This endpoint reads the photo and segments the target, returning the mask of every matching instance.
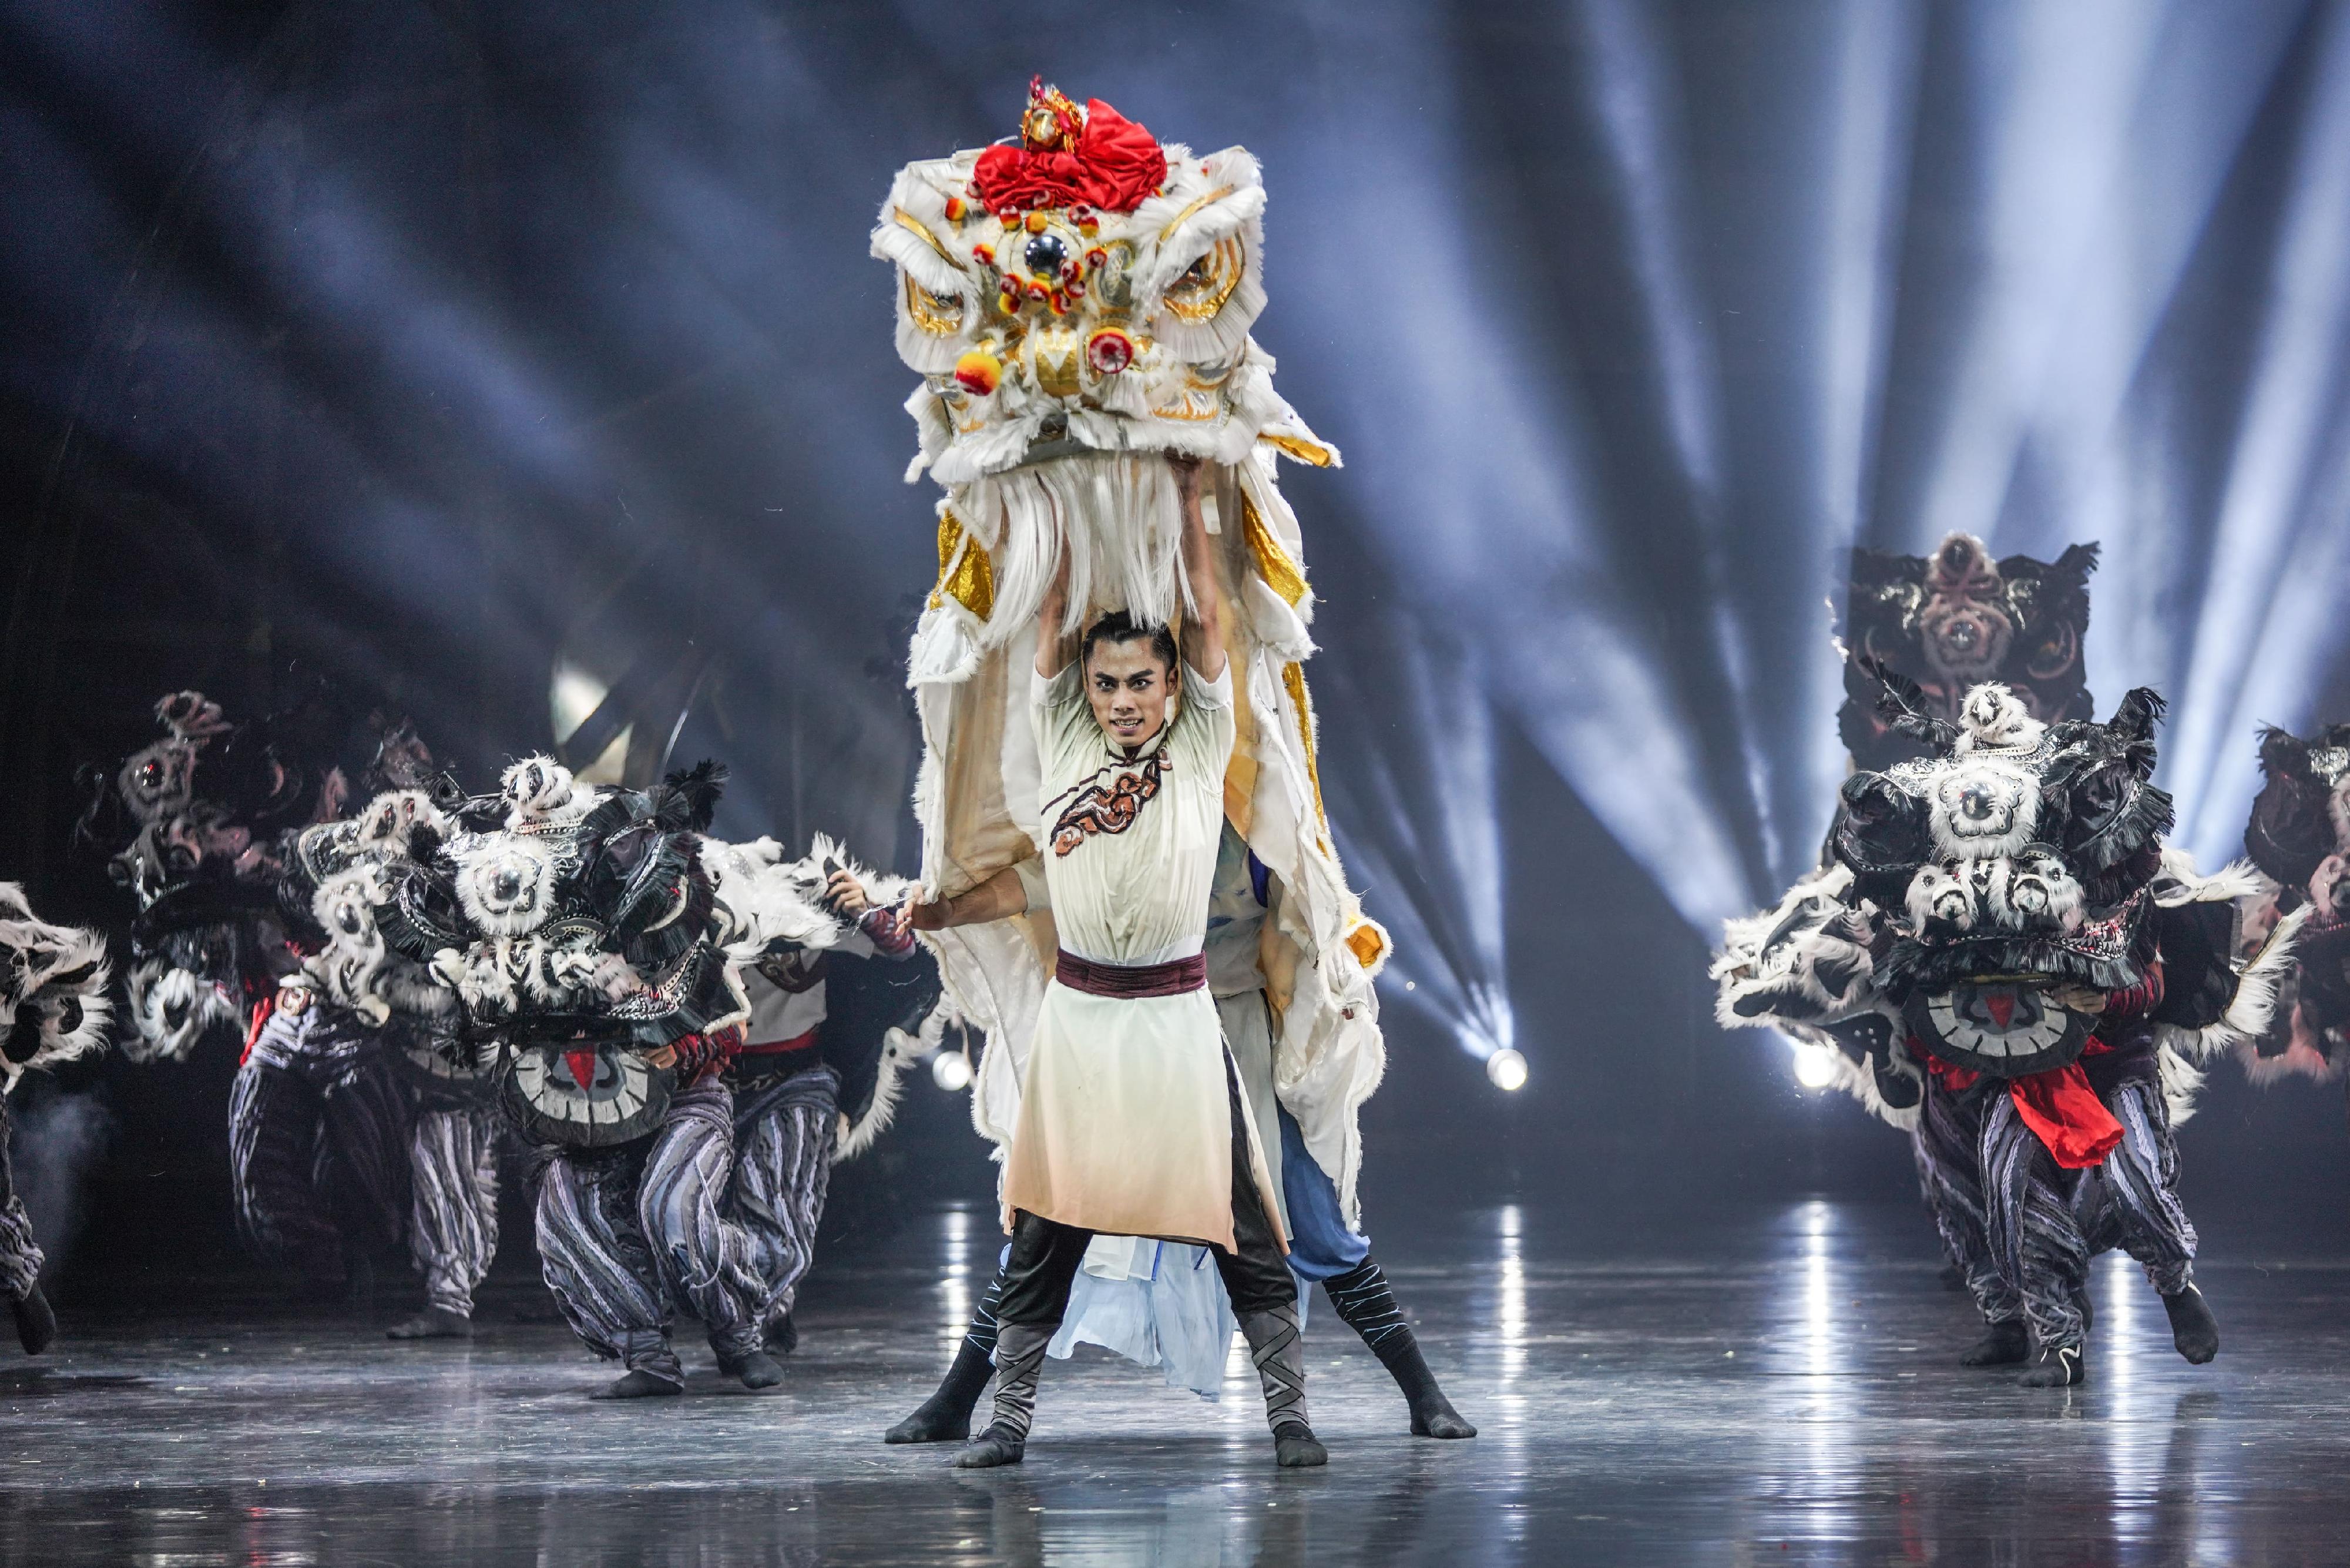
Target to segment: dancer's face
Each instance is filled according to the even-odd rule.
[[[1121,641],[1098,641],[1093,645],[1086,664],[1086,690],[1097,722],[1114,744],[1129,748],[1147,742],[1165,722],[1172,670],[1157,657],[1149,636]]]

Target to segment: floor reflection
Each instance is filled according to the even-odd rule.
[[[272,1298],[187,1295],[169,1312],[78,1311],[59,1355],[0,1376],[0,1563],[608,1564],[1142,1564],[1931,1563],[2190,1564],[2340,1560],[2340,1461],[2350,1447],[2350,1330],[2338,1308],[2350,1271],[2335,1259],[2278,1269],[2207,1261],[2202,1276],[2229,1338],[2214,1367],[2186,1366],[2141,1273],[2118,1257],[2097,1263],[2092,1383],[2070,1393],[2021,1390],[2010,1373],[1958,1369],[1972,1314],[1936,1282],[1932,1236],[1915,1210],[1810,1202],[1599,1241],[1532,1203],[1382,1227],[1379,1246],[1431,1361],[1483,1435],[1468,1444],[1413,1440],[1384,1370],[1326,1311],[1308,1326],[1315,1414],[1334,1455],[1326,1471],[1277,1472],[1244,1362],[1217,1409],[1106,1356],[1053,1365],[1027,1465],[1011,1472],[954,1473],[942,1449],[887,1449],[877,1434],[929,1386],[995,1246],[989,1217],[971,1210],[930,1217],[863,1252],[828,1257],[801,1303],[802,1345],[775,1395],[754,1397],[702,1368],[686,1399],[619,1409],[584,1398],[603,1376],[518,1289],[485,1307],[485,1332],[470,1346],[391,1347],[369,1318],[302,1318]]]

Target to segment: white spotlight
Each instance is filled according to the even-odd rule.
[[[937,1086],[949,1093],[959,1093],[969,1087],[972,1080],[973,1072],[968,1057],[961,1051],[941,1049],[931,1058],[931,1075]]]
[[[1797,1042],[1794,1046],[1794,1069],[1796,1079],[1803,1087],[1814,1090],[1825,1088],[1835,1082],[1836,1075],[1835,1054],[1831,1048],[1812,1044]]]
[[[1523,1088],[1528,1079],[1528,1066],[1525,1057],[1515,1049],[1506,1047],[1496,1051],[1487,1058],[1486,1066],[1490,1082],[1505,1092],[1514,1092]]]

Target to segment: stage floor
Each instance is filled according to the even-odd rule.
[[[216,1299],[76,1313],[52,1355],[0,1369],[0,1562],[16,1564],[961,1564],[2026,1563],[2306,1563],[2350,1560],[2350,1261],[2208,1246],[2204,1282],[2223,1326],[2220,1360],[2199,1369],[2176,1358],[2157,1298],[2119,1258],[2100,1260],[2091,1384],[2072,1393],[2022,1391],[2007,1373],[1957,1368],[1971,1314],[1938,1282],[1929,1233],[1916,1210],[1804,1203],[1727,1223],[1605,1238],[1518,1207],[1387,1221],[1378,1246],[1430,1357],[1481,1437],[1454,1444],[1409,1438],[1393,1386],[1317,1294],[1309,1325],[1312,1410],[1333,1457],[1325,1471],[1279,1472],[1243,1361],[1213,1406],[1093,1351],[1047,1366],[1037,1430],[1024,1467],[975,1474],[948,1469],[951,1448],[886,1448],[878,1435],[929,1390],[994,1249],[987,1216],[956,1211],[913,1222],[889,1244],[821,1259],[785,1386],[755,1396],[717,1377],[703,1349],[687,1397],[612,1407],[585,1397],[607,1376],[521,1285],[500,1290],[472,1345],[390,1345],[374,1318]]]

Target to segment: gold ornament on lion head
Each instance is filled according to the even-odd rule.
[[[907,406],[920,426],[920,452],[908,472],[951,486],[1055,458],[1086,453],[1178,452],[1236,464],[1258,444],[1323,467],[1337,458],[1272,389],[1274,361],[1249,337],[1263,304],[1261,220],[1266,195],[1256,159],[1239,146],[1199,157],[1180,144],[1162,144],[1099,99],[1083,107],[1038,81],[1021,117],[1019,141],[909,164],[898,173],[871,236],[871,252],[898,269],[896,348],[924,380]]]

